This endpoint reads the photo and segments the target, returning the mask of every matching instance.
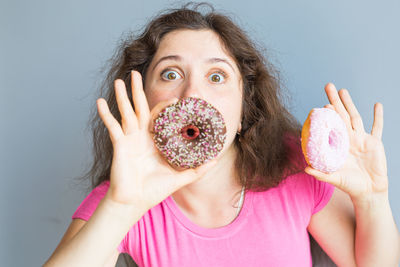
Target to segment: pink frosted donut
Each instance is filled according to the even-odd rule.
[[[307,163],[313,168],[326,173],[331,173],[341,168],[346,161],[349,151],[349,138],[345,124],[339,115],[334,110],[326,108],[313,108],[310,112],[302,128],[301,139],[302,150]]]
[[[217,156],[222,149],[226,138],[226,128],[224,120],[220,112],[206,101],[199,98],[188,97],[179,100],[176,104],[168,106],[160,112],[154,122],[154,141],[158,149],[171,165],[186,168],[195,168]]]

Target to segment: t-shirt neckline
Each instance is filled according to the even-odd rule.
[[[191,221],[180,209],[174,200],[171,195],[164,200],[168,207],[182,226],[192,233],[204,237],[208,237],[219,238],[226,237],[232,235],[238,231],[243,225],[247,220],[249,216],[252,212],[253,202],[253,196],[254,192],[250,191],[246,191],[244,195],[243,205],[238,215],[232,222],[227,225],[215,228],[206,228],[198,225]]]

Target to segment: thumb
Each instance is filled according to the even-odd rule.
[[[304,171],[308,174],[313,176],[319,180],[324,181],[328,180],[327,179],[327,174],[323,172],[317,170],[309,166],[307,166]]]
[[[178,178],[177,180],[179,180],[181,186],[184,186],[198,180],[202,177],[213,168],[217,165],[218,159],[214,159],[196,168],[192,169],[188,169],[183,171],[179,171],[177,174]]]
[[[327,182],[337,187],[339,184],[339,182],[336,175],[333,174],[335,173],[325,173],[315,169],[309,166],[307,166],[304,170],[306,173],[313,176],[318,180],[325,182]]]

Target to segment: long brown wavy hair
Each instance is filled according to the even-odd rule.
[[[156,52],[163,37],[170,32],[181,29],[200,30],[211,30],[219,36],[225,48],[235,61],[240,71],[243,83],[242,119],[242,129],[240,135],[236,136],[234,143],[238,152],[235,162],[235,166],[241,185],[245,186],[246,190],[263,191],[276,186],[287,176],[298,172],[304,169],[304,162],[299,157],[301,152],[300,141],[301,126],[294,117],[288,111],[284,104],[288,97],[283,92],[279,73],[249,38],[228,16],[216,12],[210,3],[187,3],[180,8],[161,11],[151,20],[140,34],[136,35],[132,33],[120,42],[118,49],[109,61],[111,65],[100,88],[100,97],[105,98],[114,117],[121,123],[121,118],[115,98],[114,80],[121,79],[126,83],[128,96],[133,107],[130,76],[131,70],[136,70],[141,72],[144,84],[146,71]],[[108,131],[94,108],[89,124],[93,135],[93,162],[88,172],[81,179],[91,178],[91,189],[98,185],[103,181],[109,180],[113,152],[113,148]],[[209,7],[210,11],[203,15],[199,10],[203,6]]]

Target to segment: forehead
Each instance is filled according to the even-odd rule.
[[[176,54],[188,60],[199,58],[206,59],[206,58],[221,57],[229,59],[233,63],[235,63],[234,59],[230,56],[228,51],[224,47],[222,42],[217,34],[210,30],[185,30],[177,30],[169,33],[164,36],[161,41],[154,58],[155,59],[172,54]]]

